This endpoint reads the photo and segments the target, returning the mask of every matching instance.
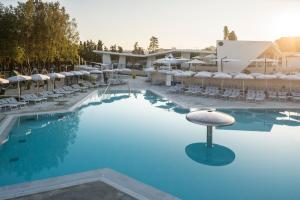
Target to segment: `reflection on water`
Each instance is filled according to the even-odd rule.
[[[235,158],[235,153],[230,149],[224,146],[219,145],[217,144],[213,144],[213,147],[207,147],[207,143],[194,143],[189,145],[185,148],[185,150],[187,156],[196,162],[200,163],[201,164],[212,166],[222,166],[227,165],[233,162]]]
[[[266,132],[270,132],[274,125],[296,126],[300,126],[300,112],[294,111],[290,112],[290,111],[277,110],[265,109],[255,109],[257,110],[251,109],[252,110],[244,109],[231,109],[233,110],[218,109],[219,111],[224,112],[231,115],[236,118],[236,123],[230,126],[226,127],[227,126],[221,127],[217,127],[217,129],[228,130],[254,131]]]
[[[150,91],[146,91],[144,94],[144,99],[148,101],[153,105],[158,108],[165,109],[163,110],[171,111],[175,112],[179,114],[186,114],[190,112],[190,109],[184,108],[183,108],[172,102],[167,100],[166,98],[160,97],[159,97]]]
[[[76,134],[78,128],[80,113],[70,113],[68,114],[46,115],[39,116],[21,117],[14,127],[11,133],[8,142],[1,146],[0,163],[0,176],[15,174],[23,177],[27,180],[30,180],[34,174],[38,173],[45,169],[49,169],[57,167],[61,161],[62,163],[65,157],[68,153],[68,146],[75,142]]]

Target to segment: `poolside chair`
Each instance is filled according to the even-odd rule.
[[[40,102],[38,103],[41,103],[47,100],[47,98],[41,97],[39,97],[34,94],[26,94],[21,96],[22,98],[22,100],[20,101],[29,103],[31,102],[36,103]]]
[[[58,98],[64,96],[61,94],[56,94],[50,91],[45,91],[38,93],[40,94],[42,98]]]
[[[255,98],[255,102],[263,102],[264,101],[266,97],[265,92],[260,90],[261,91],[257,91],[256,94]]]
[[[22,107],[23,107],[29,103],[25,102],[21,102],[17,101],[14,97],[9,97],[11,98],[7,98],[6,101],[10,104],[16,105],[21,108]]]
[[[73,92],[75,91],[67,91],[61,88],[59,88],[57,89],[52,90],[57,94],[68,95],[75,93]]]
[[[271,100],[277,100],[278,99],[277,92],[275,91],[268,91],[268,98]]]
[[[18,109],[16,108],[20,107],[16,104],[14,104],[7,102],[7,99],[0,99],[0,106],[1,110],[5,109],[4,110],[10,109],[11,110],[14,108]]]
[[[220,93],[219,94],[219,89],[217,87],[213,87],[213,89],[212,87],[208,94],[209,97],[215,97],[219,95]]]
[[[63,86],[62,88],[66,91],[77,92],[81,91],[81,89],[77,89],[73,88],[70,86]]]
[[[281,101],[286,101],[287,100],[287,96],[288,92],[284,91],[279,91],[278,94],[278,99]]]
[[[291,91],[291,97],[294,102],[299,101],[300,101],[300,92],[298,91]]]
[[[233,89],[231,95],[227,98],[232,99],[238,99],[240,96],[240,89]]]
[[[224,99],[228,99],[230,95],[231,97],[233,90],[229,88],[226,88],[223,93],[219,95],[219,97]]]
[[[255,101],[256,94],[254,90],[251,90],[249,89],[246,95],[246,101]]]
[[[88,88],[88,87],[77,85],[79,84],[74,84],[73,83],[72,88],[77,89],[83,92],[86,92]]]

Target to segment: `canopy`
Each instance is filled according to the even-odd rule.
[[[29,76],[21,75],[16,75],[18,76],[13,76],[8,78],[7,80],[9,80],[11,82],[15,82],[28,81],[33,79]]]
[[[232,76],[226,73],[222,72],[216,72],[215,74],[214,72],[213,78],[224,79],[231,79],[232,77]]]
[[[82,72],[78,71],[71,71],[71,73],[72,73],[76,76],[80,76],[84,75]]]
[[[212,59],[216,59],[218,57],[214,54],[210,54],[206,56],[203,58]]]
[[[200,60],[194,59],[192,60],[191,60],[185,63],[190,64],[206,64],[206,62]]]
[[[64,75],[66,77],[70,77],[75,75],[71,72],[61,72],[60,74]]]
[[[174,74],[174,76],[181,77],[190,77],[194,75],[196,73],[192,71],[181,71],[183,72],[178,72]]]
[[[277,76],[272,74],[263,74],[255,77],[257,78],[255,79],[262,79],[266,80],[275,79],[277,78]]]
[[[265,74],[259,73],[254,72],[256,73],[251,73],[252,76],[256,78],[257,77]]]
[[[232,78],[236,79],[245,80],[254,79],[254,77],[252,75],[243,73],[240,73],[236,75]]]
[[[59,79],[64,78],[66,77],[62,74],[58,73],[48,73],[50,74],[46,74],[51,78],[49,79]]]
[[[81,70],[79,71],[84,75],[89,75],[91,73],[89,71]]]
[[[209,78],[213,75],[212,74],[211,72],[204,71],[200,71],[202,72],[198,72],[194,77],[205,78]]]
[[[170,69],[171,67],[171,65],[174,64],[181,64],[186,62],[190,60],[189,59],[181,58],[176,58],[172,56],[174,55],[170,54],[165,57],[166,58],[159,59],[153,62],[155,63],[167,65],[169,66]]]
[[[4,79],[0,78],[0,84],[8,84],[9,82],[9,80]]]
[[[35,75],[31,75],[32,80],[35,81],[43,81],[48,80],[51,78],[49,76],[41,74],[33,74]]]
[[[90,74],[102,74],[103,72],[99,70],[95,69],[95,70],[90,71]]]
[[[284,78],[286,80],[293,80],[297,81],[300,80],[300,76],[296,75],[288,75],[284,77],[281,78]]]
[[[155,69],[151,67],[149,68],[145,68],[144,71],[147,72],[154,72],[155,70]]]
[[[234,123],[235,123],[235,118],[227,114],[221,112],[210,110],[200,110],[202,111],[197,111],[187,114],[186,119],[191,122],[197,124],[209,126],[221,126],[230,125]]]

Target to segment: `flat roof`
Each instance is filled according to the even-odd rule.
[[[130,52],[124,52],[120,53],[118,52],[104,51],[94,50],[93,52],[97,54],[108,54],[112,55],[125,56],[136,57],[145,58],[153,56],[163,55],[171,53],[206,53],[208,54],[215,53],[214,51],[210,51],[194,49],[171,49],[169,50],[165,50],[154,53],[146,54],[134,54]]]

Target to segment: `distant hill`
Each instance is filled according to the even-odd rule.
[[[279,47],[281,51],[286,52],[300,52],[300,37],[283,37],[275,41],[275,42]]]

